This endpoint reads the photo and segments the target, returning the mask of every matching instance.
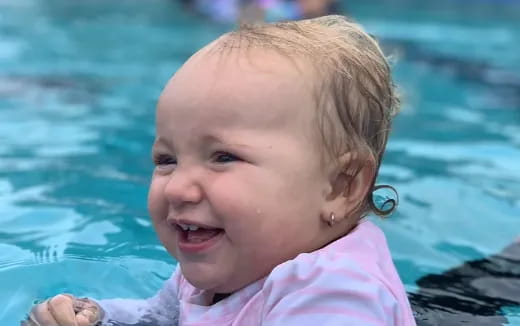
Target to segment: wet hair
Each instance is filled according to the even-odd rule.
[[[368,34],[357,24],[338,14],[311,19],[267,24],[243,25],[237,30],[224,35],[219,41],[220,48],[255,48],[272,49],[289,58],[302,59],[311,64],[315,71],[315,96],[317,111],[318,131],[322,138],[327,161],[337,158],[344,153],[353,152],[368,164],[374,164],[374,174],[370,189],[356,211],[364,214],[371,210],[380,215],[386,215],[392,212],[397,203],[397,199],[385,200],[385,204],[378,206],[373,193],[377,188],[374,184],[385,149],[393,117],[398,113],[400,104],[391,75],[390,66],[376,40]],[[359,172],[364,165],[354,167],[354,174]]]

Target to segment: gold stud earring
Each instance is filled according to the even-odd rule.
[[[331,228],[335,223],[335,214],[332,212],[330,215],[328,223],[328,224]]]

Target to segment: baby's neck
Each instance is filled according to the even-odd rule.
[[[211,302],[211,305],[215,304],[228,297],[233,293],[215,293]]]
[[[337,236],[320,248],[314,249],[317,250],[327,246],[331,243],[345,236],[354,230],[357,225],[361,223],[364,220],[362,219],[351,223],[347,225],[348,227],[347,231],[337,235]],[[209,305],[213,305],[225,299],[233,294],[234,293],[215,293],[212,298],[210,295],[212,294],[209,294],[207,298],[210,300]]]

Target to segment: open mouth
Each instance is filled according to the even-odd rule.
[[[180,236],[178,237],[179,248],[183,251],[196,252],[208,249],[214,245],[220,238],[224,233],[224,229],[214,228],[208,228],[194,225],[182,224],[177,224],[176,226]]]

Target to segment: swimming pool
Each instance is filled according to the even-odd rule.
[[[173,1],[159,0],[142,1],[128,0],[70,2],[62,0],[5,0],[0,3],[0,318],[1,325],[16,325],[34,301],[63,291],[99,298],[112,297],[145,297],[153,294],[169,275],[175,263],[160,246],[152,230],[146,211],[147,184],[152,167],[149,148],[153,137],[153,112],[156,98],[167,79],[193,51],[227,29],[182,12]],[[419,293],[418,280],[428,274],[441,273],[464,262],[481,258],[500,251],[520,234],[520,3],[513,1],[474,1],[470,7],[467,1],[421,2],[420,7],[409,1],[394,1],[395,5],[349,0],[347,7],[397,58],[396,77],[402,89],[404,108],[396,123],[379,179],[394,185],[401,193],[401,205],[397,214],[380,224],[387,234],[399,272],[410,293]],[[497,313],[504,313],[511,324],[520,325],[519,308],[503,306]],[[418,317],[432,323],[437,305]],[[454,305],[447,313],[456,315],[459,311]]]

